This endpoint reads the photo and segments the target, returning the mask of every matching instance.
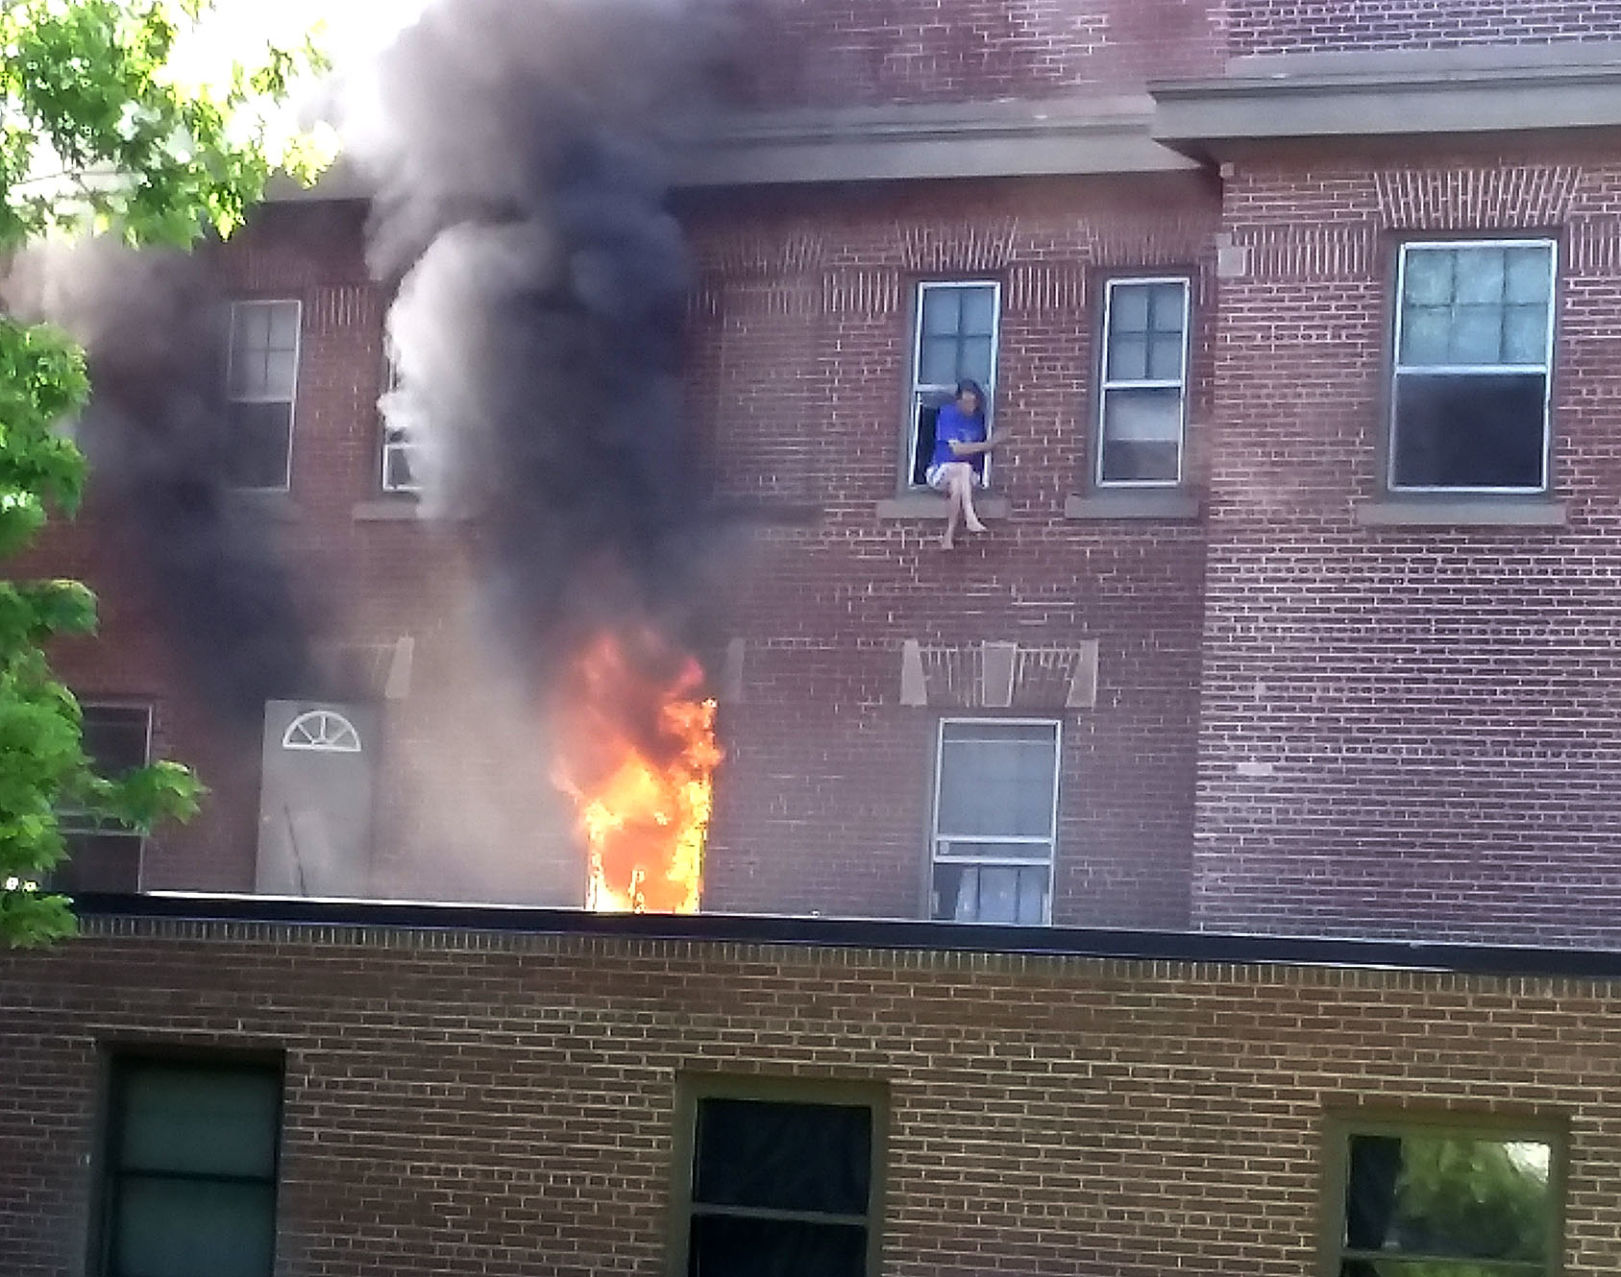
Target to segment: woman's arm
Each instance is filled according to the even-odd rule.
[[[954,440],[950,441],[950,447],[954,456],[961,457],[967,457],[989,453],[999,446],[1000,441],[993,436],[988,436],[985,441],[977,443],[969,443]]]

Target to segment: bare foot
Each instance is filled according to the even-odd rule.
[[[970,533],[980,534],[987,532],[986,526],[981,522],[976,520],[976,521],[964,524]]]
[[[942,535],[940,543],[942,549],[948,551],[954,549],[954,542],[950,535]]]

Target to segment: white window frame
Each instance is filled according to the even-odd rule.
[[[337,710],[322,708],[301,712],[290,722],[283,735],[282,749],[292,751],[359,754],[363,752],[363,744],[359,733],[350,719]],[[301,731],[307,739],[299,737]]]
[[[904,488],[915,491],[924,490],[914,479],[920,407],[924,396],[942,394],[949,398],[957,383],[942,385],[920,382],[923,341],[924,300],[928,292],[936,290],[960,290],[989,288],[992,292],[991,369],[990,382],[983,387],[986,399],[983,407],[987,432],[992,429],[999,364],[1002,293],[1000,281],[993,279],[965,279],[961,280],[918,280],[913,301],[911,362],[903,463]],[[986,453],[979,484],[981,488],[989,486],[992,457]]]
[[[1186,275],[1134,276],[1123,275],[1106,279],[1098,364],[1099,389],[1095,430],[1096,442],[1093,479],[1095,486],[1101,489],[1149,488],[1172,488],[1182,486],[1185,476],[1186,434],[1192,310],[1192,279]],[[1116,287],[1152,286],[1174,284],[1182,287],[1182,339],[1179,374],[1177,379],[1110,379],[1108,375],[1112,301]],[[1104,480],[1105,422],[1110,391],[1160,390],[1177,389],[1179,397],[1177,448],[1177,472],[1174,480]]]
[[[423,487],[417,472],[410,464],[420,451],[420,443],[410,440],[408,428],[391,426],[382,407],[383,401],[400,388],[399,366],[392,350],[385,349],[383,362],[382,393],[379,398],[380,462],[380,490],[385,493],[413,495],[422,493]],[[416,478],[411,482],[396,482],[391,480],[391,461],[397,454],[407,458],[407,468]],[[391,437],[391,431],[397,432],[396,437]]]
[[[230,331],[228,335],[226,378],[227,401],[234,403],[284,403],[288,405],[288,436],[285,472],[281,484],[237,489],[243,491],[286,492],[291,486],[292,461],[296,432],[296,413],[302,354],[302,303],[299,298],[274,298],[237,299],[230,302]],[[237,317],[247,309],[289,305],[295,309],[292,382],[286,397],[235,393],[233,363],[237,348]]]
[[[1048,889],[1045,894],[1044,915],[1040,924],[1022,924],[1050,926],[1055,892],[1059,802],[1062,779],[1063,724],[1061,719],[1037,717],[992,717],[972,715],[942,716],[937,725],[931,819],[929,892],[932,897],[936,866],[1045,867],[1048,871]],[[966,725],[993,726],[1038,726],[1051,728],[1054,754],[1053,786],[1049,837],[1015,836],[954,835],[942,832],[939,825],[944,746],[948,727]],[[1000,844],[1011,849],[1003,856],[941,856],[941,842],[970,841],[983,844]],[[1034,856],[1018,848],[1046,847],[1046,856]],[[976,919],[971,925],[1021,925],[1002,923],[983,923]]]
[[[72,808],[58,810],[58,827],[61,834],[83,837],[110,837],[130,840],[135,847],[137,892],[142,888],[147,837],[137,831],[115,823],[109,824],[90,819],[75,820],[87,816],[85,811]],[[81,717],[86,711],[101,710],[136,711],[144,713],[143,766],[151,766],[152,760],[155,715],[152,704],[144,702],[109,700],[80,700]]]
[[[1400,494],[1531,495],[1546,493],[1551,485],[1553,363],[1560,263],[1558,241],[1549,237],[1485,238],[1404,241],[1400,246],[1396,284],[1387,427],[1385,480],[1387,491]],[[1530,365],[1405,365],[1401,362],[1407,262],[1412,250],[1456,250],[1530,248],[1550,249],[1545,351],[1542,364]],[[1398,484],[1396,475],[1398,380],[1405,372],[1430,376],[1488,376],[1541,374],[1544,380],[1541,484],[1533,487],[1506,487]]]

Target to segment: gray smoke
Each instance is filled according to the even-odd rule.
[[[695,444],[681,410],[680,358],[690,268],[680,229],[667,209],[658,126],[697,97],[711,33],[701,10],[679,0],[456,0],[436,5],[386,54],[380,71],[379,134],[359,143],[379,185],[371,230],[373,268],[400,288],[388,322],[402,383],[384,409],[422,440],[429,502],[443,511],[476,517],[492,627],[525,663],[568,650],[584,635],[604,627],[652,626],[682,638],[694,622],[695,571],[706,535],[694,485]]]
[[[4,286],[6,305],[17,313],[58,323],[86,347],[92,400],[75,429],[96,476],[96,498],[113,503],[120,533],[131,540],[126,557],[144,575],[156,616],[184,657],[205,703],[227,724],[245,733],[259,730],[266,699],[318,694],[287,573],[274,550],[275,537],[263,513],[232,499],[225,480],[224,309],[202,262],[171,252],[135,253],[106,241],[41,251],[20,258]]]

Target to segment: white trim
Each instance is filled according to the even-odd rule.
[[[295,717],[285,730],[281,742],[284,750],[357,754],[362,752],[362,743],[358,732],[349,719],[339,712],[329,709],[316,709],[303,712]]]
[[[1546,493],[1551,489],[1552,433],[1552,383],[1560,260],[1558,241],[1550,237],[1532,238],[1495,238],[1404,241],[1399,248],[1388,393],[1385,486],[1390,493],[1432,494],[1524,495]],[[1406,270],[1410,250],[1510,249],[1514,248],[1546,248],[1549,253],[1549,267],[1544,362],[1540,365],[1411,365],[1401,362]],[[1535,486],[1496,487],[1469,485],[1399,485],[1396,480],[1397,413],[1398,409],[1397,382],[1403,374],[1430,376],[1543,376],[1541,484]]]
[[[1168,489],[1180,487],[1184,483],[1188,392],[1187,388],[1191,346],[1192,279],[1186,275],[1144,276],[1121,275],[1106,279],[1097,368],[1099,390],[1096,408],[1093,484],[1096,488],[1108,490],[1135,489]],[[1180,376],[1176,379],[1126,379],[1112,380],[1108,377],[1111,310],[1114,291],[1117,287],[1166,285],[1177,284],[1182,288],[1182,339],[1180,355]],[[1106,411],[1111,390],[1176,389],[1179,393],[1176,478],[1172,480],[1107,480],[1103,479]]]
[[[1038,925],[1051,925],[1055,886],[1059,801],[1062,765],[1062,720],[1056,718],[1018,717],[945,716],[938,720],[931,815],[929,895],[932,900],[936,867],[942,864],[962,868],[986,866],[1047,868],[1048,872],[1042,920]],[[1048,837],[1020,835],[961,835],[943,834],[939,827],[944,745],[948,728],[964,725],[1044,727],[1051,729],[1053,768],[1052,796]],[[1043,846],[1048,849],[1045,857],[1037,857],[1017,854],[961,856],[942,855],[939,849],[942,842],[968,842],[1015,847]],[[991,742],[996,738],[980,738]]]
[[[230,329],[227,342],[226,377],[226,400],[232,403],[285,403],[288,407],[288,421],[285,475],[280,485],[237,488],[241,491],[289,491],[291,484],[292,464],[296,419],[296,408],[302,356],[302,303],[299,298],[240,298],[230,302]],[[235,356],[238,315],[247,308],[281,306],[290,305],[295,308],[292,382],[286,397],[265,395],[237,395],[233,389],[232,362]]]
[[[989,382],[983,386],[986,402],[983,406],[987,434],[993,429],[997,380],[999,369],[1000,325],[1002,296],[1000,280],[982,278],[957,280],[919,280],[915,288],[912,319],[912,351],[903,462],[903,490],[924,490],[915,480],[918,419],[922,395],[949,394],[955,389],[955,384],[920,383],[923,342],[923,315],[925,294],[932,290],[988,288],[992,290],[991,368]],[[992,458],[986,453],[980,483],[981,487],[989,487]]]

